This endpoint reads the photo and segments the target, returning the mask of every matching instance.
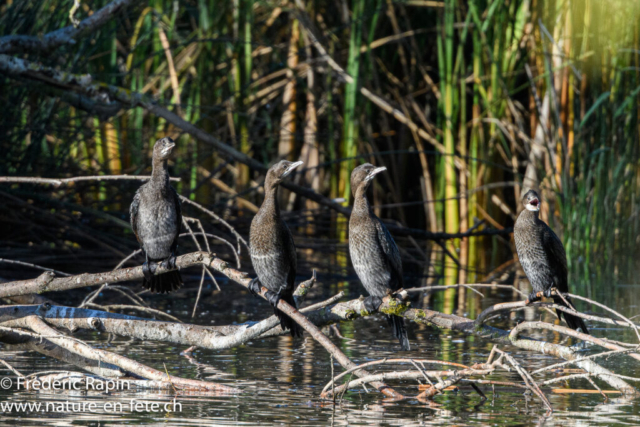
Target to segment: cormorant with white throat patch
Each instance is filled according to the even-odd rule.
[[[533,302],[540,299],[536,294],[542,292],[547,297],[552,297],[550,289],[554,288],[563,293],[568,293],[568,273],[565,249],[561,241],[549,226],[539,218],[539,213],[541,202],[537,192],[530,190],[523,197],[524,209],[517,218],[514,228],[514,238],[519,259],[525,273],[531,284],[533,291],[527,302]],[[576,330],[580,329],[585,333],[589,333],[583,319],[562,311],[556,310],[558,318],[563,317],[570,328]],[[555,304],[567,306],[561,297],[553,296]],[[569,298],[565,297],[570,307],[574,308]]]

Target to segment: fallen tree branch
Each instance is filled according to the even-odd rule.
[[[47,291],[58,291],[82,287],[143,278],[142,266],[95,274],[85,274],[63,278],[53,279],[50,274],[43,279],[38,278],[30,281],[11,282],[3,284],[0,288],[0,297],[5,296],[39,293]],[[244,273],[229,267],[227,262],[203,252],[197,252],[178,257],[175,264],[180,268],[195,265],[207,265],[224,274],[231,279],[247,288],[250,281]],[[281,300],[278,308],[294,319],[335,357],[338,362],[348,369],[356,365],[347,358],[319,329],[297,310]],[[255,336],[260,335],[271,327],[268,321],[263,321],[237,334],[232,338],[243,340],[245,334]],[[383,383],[373,383],[375,387],[387,396],[394,398],[402,398],[402,395]],[[212,346],[219,345],[224,342],[226,337],[220,337],[214,342],[208,342]],[[168,270],[159,265],[154,274],[162,274]],[[369,375],[364,371],[357,371],[357,375]],[[262,294],[263,298],[267,290],[263,287]],[[169,329],[176,326],[168,326],[164,329]],[[196,343],[186,345],[201,345]],[[162,330],[158,334],[162,335]]]
[[[634,329],[638,334],[639,327],[632,323],[603,317],[585,314],[568,307],[553,303],[544,303],[538,302],[527,304],[526,301],[515,301],[517,302],[503,303],[499,303],[489,307],[482,312],[477,318],[475,322],[477,326],[483,324],[487,317],[491,314],[502,311],[516,311],[528,308],[534,308],[553,309],[574,315],[574,316],[593,321],[616,326]]]
[[[138,175],[134,176],[126,175],[107,175],[87,176],[83,176],[67,178],[51,178],[29,177],[22,177],[0,176],[0,183],[19,183],[39,184],[52,185],[57,187],[64,185],[73,184],[77,182],[90,181],[95,181],[99,182],[104,181],[142,181],[149,180],[151,176]],[[170,181],[178,182],[180,181],[180,177],[170,177]]]
[[[260,322],[240,325],[212,326],[204,326],[155,320],[97,310],[69,307],[52,304],[39,305],[8,306],[0,307],[0,323],[35,315],[54,327],[67,329],[72,332],[82,329],[109,333],[125,337],[186,345],[215,350],[231,348],[245,343],[259,336],[281,335],[284,331],[279,327],[279,321],[276,316],[272,316]],[[300,311],[305,312],[319,309],[334,303],[345,294],[341,292],[327,300],[304,308]],[[313,278],[303,283],[311,282]]]
[[[46,272],[37,278],[28,280],[9,282],[0,284],[0,298],[13,296],[56,291],[61,291],[118,282],[140,280],[144,277],[141,266],[123,268],[114,270],[109,272],[90,274],[86,273],[79,275],[61,278],[55,278],[51,272]],[[212,256],[204,252],[195,252],[177,257],[176,266],[180,269],[198,265],[209,265],[212,261]],[[155,274],[161,274],[170,271],[159,264]]]
[[[553,331],[565,335],[580,339],[581,340],[595,344],[607,349],[621,352],[627,349],[616,344],[595,337],[591,335],[576,331],[567,327],[547,323],[538,321],[530,321],[528,322],[522,322],[512,329],[509,335],[509,339],[512,341],[518,341],[519,335],[524,329],[541,329]],[[640,354],[634,353],[628,353],[629,356],[640,361]]]
[[[185,390],[202,390],[230,394],[236,394],[241,391],[235,388],[209,382],[187,379],[171,376],[123,356],[100,349],[96,349],[74,338],[67,337],[48,325],[36,315],[32,315],[6,322],[9,326],[25,328],[30,330],[60,347],[87,359],[91,359],[116,366],[131,374],[156,381],[169,381],[177,388]]]
[[[4,344],[8,344],[27,351],[33,351],[75,366],[104,378],[121,378],[125,376],[125,372],[118,367],[108,363],[102,363],[97,360],[88,358],[69,351],[59,346],[45,338],[37,334],[18,329],[0,326],[0,339]]]
[[[357,366],[325,335],[306,317],[293,307],[280,298],[277,308],[286,314],[303,328],[335,358],[335,360],[348,370]],[[247,278],[245,273],[239,271],[228,267],[227,263],[219,259],[214,259],[211,265],[214,269],[221,272],[234,281],[248,289],[251,281]],[[404,396],[384,383],[379,381],[375,381],[370,384],[387,397],[395,399],[403,399]],[[371,375],[364,370],[357,370],[353,373],[360,377]],[[267,288],[261,287],[260,295],[266,300]],[[391,298],[385,297],[386,301]]]
[[[418,398],[430,398],[444,389],[454,384],[464,377],[472,375],[487,375],[493,372],[493,369],[478,370],[471,368],[463,370],[423,371],[396,371],[373,374],[356,379],[339,386],[332,390],[328,390],[326,394],[327,398],[334,394],[341,393],[348,389],[376,381],[384,381],[393,379],[408,380],[414,380],[422,378],[425,374],[435,379],[440,379],[441,381],[429,390],[434,390],[432,395],[426,392],[422,393]],[[448,376],[453,377],[446,380],[442,381],[442,376]]]
[[[0,53],[23,53],[35,52],[51,54],[53,50],[65,44],[75,44],[77,40],[95,31],[112,19],[114,15],[136,1],[132,0],[115,0],[82,21],[76,26],[69,26],[49,33],[41,37],[33,36],[11,35],[0,37]]]
[[[493,372],[493,369],[481,370],[475,369],[472,367],[465,370],[453,371],[451,377],[445,380],[443,380],[428,388],[417,396],[416,399],[420,401],[430,400],[437,394],[443,391],[447,388],[453,385],[471,375],[484,375]]]
[[[379,311],[388,314],[395,314],[418,323],[434,326],[440,329],[451,330],[460,332],[493,342],[497,344],[514,346],[529,351],[550,355],[568,361],[579,359],[578,355],[570,348],[562,345],[523,338],[511,340],[508,331],[485,325],[476,328],[473,320],[450,314],[446,314],[431,310],[423,310],[403,307],[396,302],[386,300],[380,306]],[[308,318],[317,325],[322,326],[331,324],[346,320],[352,320],[367,314],[363,301],[358,299],[338,304],[307,314]],[[608,376],[612,372],[589,360],[583,359],[576,361],[576,365],[588,372],[597,374],[612,387],[626,394],[636,394],[635,389],[621,379]]]
[[[358,369],[384,364],[396,364],[409,363],[413,364],[418,363],[425,364],[423,363],[458,367],[464,369],[469,369],[468,366],[452,362],[448,362],[435,360],[419,359],[382,359],[361,364],[356,367],[347,370],[332,378],[330,382],[326,384],[321,393],[321,398],[325,398],[330,387],[332,389],[331,394],[335,394],[334,387],[336,382],[341,378],[353,372]],[[432,371],[434,372],[443,373],[440,375],[452,375],[450,374],[445,374],[446,371]],[[420,372],[424,372],[428,374],[428,372],[423,370],[419,370]]]
[[[386,297],[383,301],[379,311],[404,317],[415,322],[461,332],[479,337],[500,344],[512,345],[527,350],[550,355],[567,360],[579,359],[572,350],[565,346],[522,338],[511,339],[507,331],[485,325],[476,328],[473,321],[462,317],[440,313],[436,311],[412,309],[395,299]],[[40,291],[57,291],[112,282],[141,279],[143,276],[141,267],[130,267],[105,273],[85,274],[63,278],[53,278],[50,272],[33,280],[0,284],[0,296],[7,296],[36,293]],[[368,315],[362,300],[357,299],[316,310],[308,313],[308,319],[316,325],[323,326]],[[182,268],[194,265],[207,265],[246,287],[250,281],[246,274],[231,268],[227,262],[203,252],[197,252],[177,257],[177,265]],[[589,360],[584,359],[575,363],[587,372],[599,374],[601,378],[615,388],[629,394],[635,393],[634,389],[622,380],[611,375],[610,371]],[[296,310],[289,306],[282,308],[287,314],[291,313],[295,320],[308,320]],[[260,328],[253,331],[262,333],[269,329],[264,321],[247,328],[245,332],[256,328]],[[307,328],[314,331],[314,337],[321,335],[320,340],[328,340],[317,328],[313,329],[306,323]],[[202,346],[202,337],[196,333],[193,338],[201,341],[184,344]],[[341,359],[347,369],[354,367],[348,359]],[[155,274],[161,274],[167,271],[160,265]],[[163,331],[169,330],[175,326],[166,326]],[[194,325],[176,325],[194,327]],[[159,335],[157,339],[164,340]]]

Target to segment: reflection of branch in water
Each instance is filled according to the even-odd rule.
[[[92,303],[88,303],[86,306],[94,308],[105,311],[116,310],[131,310],[138,311],[151,314],[156,316],[163,317],[168,319],[179,323],[183,323],[181,320],[169,314],[162,311],[147,307],[136,305],[115,304],[105,305],[101,305]]]

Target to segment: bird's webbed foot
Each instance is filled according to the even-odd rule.
[[[380,297],[374,296],[370,296],[366,298],[363,301],[365,309],[370,313],[373,313],[378,311],[378,309],[382,303],[382,299]]]
[[[147,281],[151,281],[152,276],[153,278],[153,273],[151,269],[151,265],[154,265],[148,261],[145,261],[142,265],[142,271],[144,276]],[[155,267],[154,270],[155,272]]]
[[[168,270],[172,270],[176,269],[176,257],[175,253],[171,253],[169,257],[162,261],[161,266],[166,269]]]
[[[177,267],[176,262],[177,258],[174,252],[172,252],[172,253],[168,260],[169,267],[172,269],[176,269]]]
[[[261,284],[258,278],[257,277],[253,279],[252,279],[248,285],[248,288],[250,292],[253,296],[257,296],[260,294],[261,290]]]
[[[558,290],[554,287],[553,287],[546,289],[543,293],[543,294],[546,298],[550,298],[555,294],[559,294]]]
[[[279,293],[277,293],[270,291],[266,291],[265,296],[266,298],[273,307],[276,308],[281,298]]]
[[[541,300],[542,294],[543,293],[535,292],[535,291],[530,293],[525,303],[527,305],[538,301]]]

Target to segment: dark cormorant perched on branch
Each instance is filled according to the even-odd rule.
[[[555,288],[562,293],[568,293],[568,273],[565,249],[561,241],[548,225],[538,218],[541,203],[538,194],[530,189],[523,197],[523,203],[525,208],[518,217],[514,227],[514,238],[519,259],[525,273],[531,284],[533,291],[527,301],[532,302],[540,299],[539,293],[543,293],[547,298],[552,296],[551,289]],[[589,333],[583,319],[567,313],[556,310],[558,318],[563,316],[568,326],[575,330],[581,329],[585,333]],[[568,306],[560,296],[553,296],[554,302],[559,305]],[[569,298],[565,296],[570,308],[574,308]]]
[[[295,284],[297,261],[296,250],[290,230],[282,219],[277,198],[277,189],[282,180],[303,162],[291,162],[283,160],[270,168],[267,173],[264,185],[265,198],[261,207],[252,221],[250,229],[250,253],[253,266],[258,276],[250,284],[249,289],[255,294],[260,293],[260,284],[269,290],[266,296],[274,308],[275,315],[279,318],[283,330],[289,329],[293,337],[302,337],[302,328],[288,316],[276,308],[280,298],[296,309],[293,295]]]
[[[349,249],[354,268],[363,285],[370,295],[365,301],[365,307],[371,312],[377,310],[385,296],[389,295],[403,287],[403,274],[401,258],[397,246],[385,226],[373,212],[369,204],[366,193],[371,181],[380,172],[385,171],[385,167],[376,168],[372,165],[367,163],[356,167],[351,173],[351,187],[355,200],[349,223]],[[403,320],[401,316],[389,315],[387,319],[389,324],[393,327],[394,336],[399,340],[403,350],[409,350],[410,346]]]
[[[153,292],[160,293],[168,293],[177,289],[183,284],[179,271],[175,270],[159,275],[153,275],[157,266],[154,262],[161,262],[164,268],[175,268],[177,243],[181,228],[182,217],[179,198],[176,192],[170,184],[167,161],[175,144],[171,138],[165,137],[155,143],[153,151],[153,169],[151,179],[140,187],[136,193],[130,207],[131,225],[138,241],[146,257],[146,261],[143,265],[143,287]]]

